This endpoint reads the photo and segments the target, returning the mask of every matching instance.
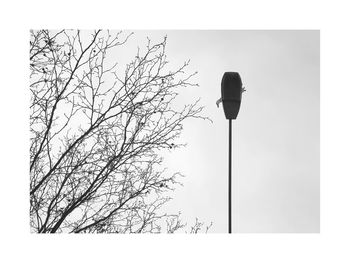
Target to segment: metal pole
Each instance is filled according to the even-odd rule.
[[[231,188],[232,180],[231,176],[232,170],[232,119],[229,119],[229,168],[228,187],[228,228],[230,235],[232,232],[232,213],[231,204],[232,198],[231,194],[232,194]]]

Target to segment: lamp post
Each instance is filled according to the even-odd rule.
[[[239,73],[235,72],[225,72],[222,78],[221,85],[221,98],[217,102],[217,106],[219,106],[219,103],[222,102],[225,116],[229,121],[229,145],[228,164],[229,162],[228,171],[228,233],[232,233],[232,186],[232,119],[236,119],[240,108],[241,102],[242,94],[245,90],[242,86],[242,82]]]

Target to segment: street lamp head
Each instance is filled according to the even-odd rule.
[[[239,73],[235,72],[225,72],[222,78],[221,85],[221,98],[223,105],[225,115],[226,119],[236,119],[240,108],[241,103],[242,93],[244,90],[242,87],[242,82]]]

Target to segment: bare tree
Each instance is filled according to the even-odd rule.
[[[179,214],[166,214],[159,212],[163,205],[170,200],[169,194],[179,182],[178,178],[181,174],[167,174],[162,167],[161,151],[175,149],[184,145],[176,142],[183,128],[183,122],[190,118],[206,119],[200,115],[202,110],[197,101],[180,109],[175,109],[172,103],[178,95],[177,90],[182,87],[197,86],[191,82],[192,75],[185,72],[188,61],[175,70],[168,70],[168,62],[165,54],[166,36],[161,43],[153,44],[149,39],[144,51],[138,50],[132,61],[123,68],[109,58],[110,52],[123,46],[131,36],[121,32],[116,34],[108,31],[83,32],[72,30],[53,31],[39,30],[30,32],[30,89],[31,93],[30,116],[30,222],[32,232],[45,233],[65,232],[76,233],[157,233],[163,231],[172,233],[184,226],[180,221]]]
[[[204,223],[199,221],[197,217],[195,220],[195,221],[194,225],[190,227],[190,232],[188,233],[195,234],[200,233],[200,231],[201,231],[204,226],[205,228],[205,233],[207,233],[211,227],[213,223],[211,222],[209,225],[205,226]]]

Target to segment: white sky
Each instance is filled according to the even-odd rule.
[[[173,196],[173,200],[164,207],[165,212],[174,213],[181,211],[183,221],[193,226],[196,217],[207,224],[214,223],[209,232],[227,233],[228,123],[223,114],[222,104],[218,110],[215,103],[220,96],[220,85],[222,76],[225,71],[235,71],[240,73],[243,83],[247,90],[243,95],[241,109],[237,119],[233,121],[233,232],[319,232],[319,165],[319,125],[319,103],[320,99],[319,90],[319,31],[177,31],[166,31],[136,31],[126,44],[117,48],[106,57],[112,62],[118,61],[118,69],[122,74],[126,64],[135,57],[138,45],[143,51],[148,37],[155,43],[162,41],[164,36],[168,36],[166,52],[170,68],[175,69],[182,65],[185,60],[192,59],[187,73],[198,72],[193,81],[201,85],[180,90],[176,107],[193,102],[199,97],[205,108],[203,114],[211,118],[213,122],[198,120],[185,121],[184,130],[179,142],[188,144],[187,147],[165,153],[164,167],[168,168],[169,173],[180,172],[187,177],[180,179],[185,187],[178,187]]]
[[[240,73],[243,83],[247,90],[244,94],[238,119],[233,122],[233,228],[235,232],[319,232],[319,124],[319,51],[319,31],[137,31],[126,46],[131,56],[135,53],[137,46],[144,47],[147,35],[153,42],[161,41],[164,35],[168,35],[167,54],[171,66],[181,65],[186,59],[191,59],[190,71],[199,71],[195,80],[201,87],[181,91],[181,104],[199,97],[206,108],[204,113],[212,119],[213,123],[197,120],[186,122],[181,140],[188,143],[187,147],[168,154],[164,164],[171,171],[180,171],[187,176],[182,180],[184,186],[177,189],[166,209],[170,212],[182,211],[182,218],[190,224],[198,217],[202,221],[214,224],[210,232],[227,232],[228,122],[225,117],[221,106],[217,109],[215,102],[220,96],[220,82],[224,71],[236,71]]]

